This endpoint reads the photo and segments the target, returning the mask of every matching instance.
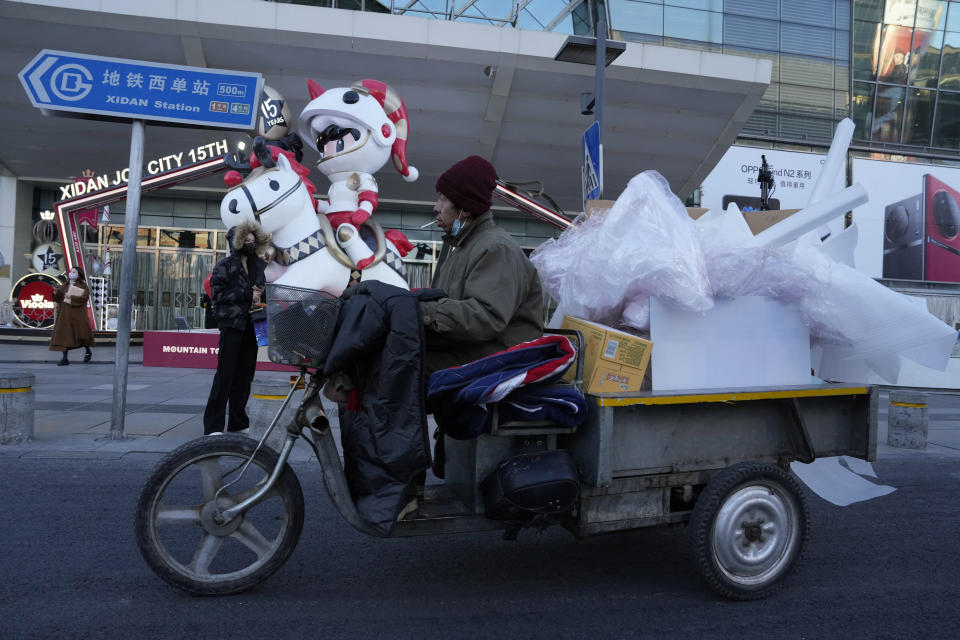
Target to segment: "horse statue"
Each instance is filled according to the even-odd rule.
[[[221,219],[227,228],[246,222],[254,222],[265,232],[271,234],[275,252],[266,269],[266,280],[274,284],[324,291],[339,296],[352,280],[379,280],[408,290],[400,252],[375,221],[369,218],[362,222],[363,231],[348,223],[341,224],[335,232],[326,216],[317,212],[313,195],[315,188],[307,177],[309,171],[295,159],[294,154],[267,143],[263,137],[256,137],[249,165],[253,170],[244,178],[236,171],[229,171],[224,180],[231,188],[221,202]],[[364,237],[371,239],[372,249]]]

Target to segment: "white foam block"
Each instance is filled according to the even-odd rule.
[[[864,188],[858,183],[839,192],[825,197],[819,201],[797,212],[763,231],[755,237],[756,246],[771,247],[778,247],[796,239],[808,232],[816,229],[867,201],[868,197]]]
[[[699,389],[803,385],[811,383],[811,366],[809,332],[797,307],[769,298],[757,296],[744,296],[733,299],[716,300],[714,308],[702,314],[677,310],[656,298],[651,298],[652,390]]]

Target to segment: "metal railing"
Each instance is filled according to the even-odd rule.
[[[471,22],[503,27],[521,28],[581,35],[593,35],[594,26],[590,6],[591,0],[539,0],[535,3],[531,0],[266,0],[277,2],[332,8],[423,17],[441,20]]]

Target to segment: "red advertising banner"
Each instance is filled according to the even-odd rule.
[[[194,331],[144,331],[143,354],[143,365],[155,367],[195,368],[216,369],[219,350],[219,331],[192,330]],[[275,364],[267,359],[266,348],[261,348],[258,354],[257,370],[278,371],[298,371],[293,367]]]

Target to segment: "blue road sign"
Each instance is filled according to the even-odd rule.
[[[252,129],[255,125],[263,81],[260,74],[246,72],[190,67],[55,51],[44,49],[17,75],[33,105],[40,109],[98,115],[113,118],[128,118],[224,128]]]
[[[602,148],[600,142],[600,132],[599,123],[595,122],[583,133],[582,144],[582,189],[584,201],[598,198],[602,193]]]

